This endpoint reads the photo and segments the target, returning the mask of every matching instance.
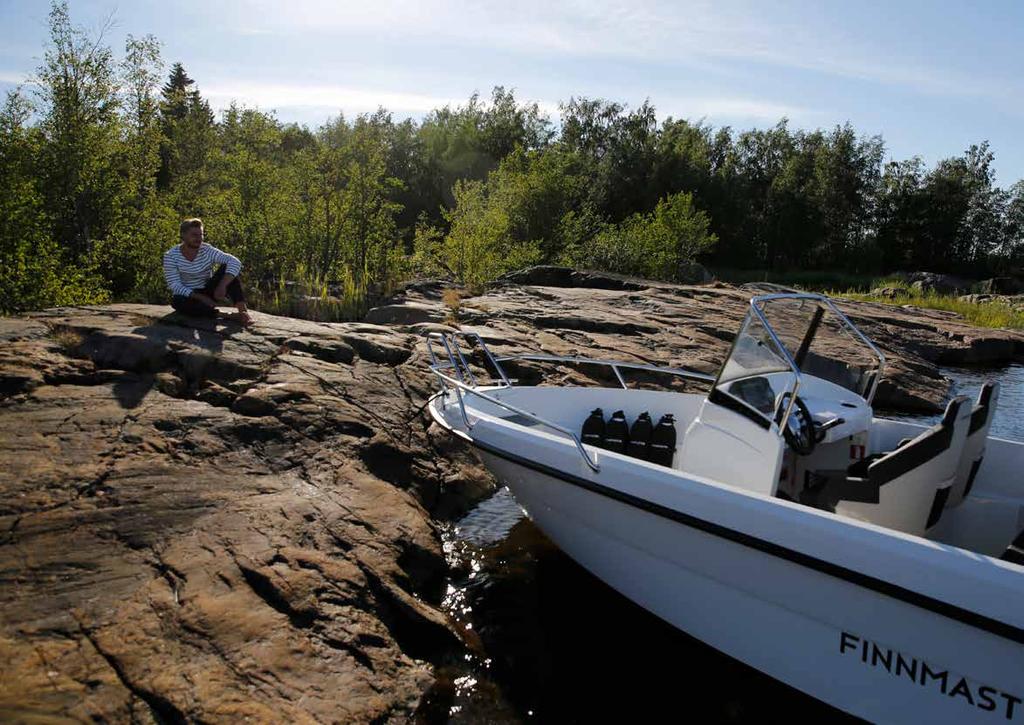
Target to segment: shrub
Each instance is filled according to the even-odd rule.
[[[659,202],[653,212],[635,214],[616,225],[608,225],[589,242],[577,245],[569,254],[569,261],[576,265],[670,281],[676,281],[697,256],[710,250],[718,239],[710,230],[710,218],[697,208],[690,193],[681,192],[666,197]]]

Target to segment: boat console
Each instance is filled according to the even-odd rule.
[[[998,394],[997,385],[986,386],[973,410],[964,397],[951,401],[941,422],[915,437],[896,442],[873,433],[873,398],[884,367],[884,356],[826,297],[792,294],[757,297],[700,412],[686,431],[680,465],[687,472],[730,482],[752,490],[921,536],[938,523],[945,509],[960,504],[982,459],[983,445]]]
[[[700,413],[685,434],[681,465],[685,471],[719,480],[731,480],[759,493],[800,501],[803,490],[814,482],[817,470],[843,468],[867,454],[872,416],[871,401],[885,358],[828,299],[810,295],[770,295],[752,299],[751,307]],[[853,353],[842,363],[829,356],[845,348]],[[710,450],[722,453],[718,456],[707,456]]]

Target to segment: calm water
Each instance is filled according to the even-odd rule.
[[[507,489],[500,490],[448,530],[445,549],[456,573],[447,595],[446,608],[456,619],[479,636],[483,650],[455,669],[451,722],[589,721],[608,718],[641,718],[674,712],[672,718],[740,722],[762,721],[801,716],[836,721],[847,716],[773,680],[678,631],[615,592],[562,554],[523,514]],[[1024,365],[992,370],[943,370],[954,382],[953,393],[975,397],[984,380],[999,379],[1002,388],[992,434],[1024,441]],[[908,419],[929,422],[939,416],[920,416]]]
[[[845,716],[727,657],[674,628],[615,592],[563,554],[524,516],[507,489],[503,488],[465,517],[450,531],[449,554],[463,572],[448,592],[447,610],[480,636],[486,655],[473,658],[455,680],[456,694],[450,713],[454,723],[503,722],[584,722],[665,718],[666,713],[674,713],[672,720],[744,722],[771,720],[773,714],[804,715],[818,719],[842,720]]]
[[[987,381],[999,381],[1001,385],[998,403],[990,432],[993,436],[1024,442],[1024,365],[1015,364],[1004,368],[943,368],[943,373],[953,381],[951,395],[965,395],[974,402],[981,387]],[[925,423],[937,422],[942,416],[893,416],[886,417]]]

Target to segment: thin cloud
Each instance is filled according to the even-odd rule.
[[[787,20],[780,9],[746,1],[729,5],[701,0],[685,3],[644,0],[574,0],[559,3],[531,0],[512,4],[495,2],[413,2],[409,0],[379,0],[373,3],[339,3],[332,0],[296,0],[289,4],[289,13],[279,14],[277,0],[234,0],[227,11],[237,16],[246,33],[371,34],[376,37],[423,39],[527,55],[616,58],[708,68],[725,61],[765,64],[910,88],[925,94],[971,97],[1003,97],[1020,83],[1006,78],[985,80],[932,64],[925,66],[891,51],[880,57],[879,49],[857,45],[855,41],[801,17]]]
[[[327,84],[291,84],[243,82],[220,85],[211,85],[203,88],[202,93],[217,108],[225,108],[232,102],[264,109],[293,109],[322,110],[328,113],[344,112],[349,114],[373,112],[382,107],[389,111],[414,115],[421,115],[441,107],[466,103],[469,96],[449,96],[424,94],[398,90],[374,88],[358,88]],[[542,111],[550,115],[557,112],[557,103],[537,102]]]
[[[669,99],[659,106],[660,115],[667,111],[680,110],[666,115],[684,116],[689,118],[705,117],[713,121],[720,119],[731,120],[745,120],[759,122],[774,122],[784,118],[792,120],[807,120],[820,115],[818,112],[802,107],[749,98],[729,97],[694,97]]]
[[[5,83],[15,85],[25,84],[29,82],[29,76],[30,74],[22,72],[0,70],[0,83]]]
[[[340,111],[350,115],[376,111],[379,107],[401,115],[419,116],[441,107],[464,105],[471,92],[450,95],[428,94],[383,88],[361,88],[329,84],[263,83],[256,81],[242,81],[228,84],[204,86],[203,93],[217,109],[224,109],[232,103],[269,110],[304,110],[306,118],[319,111],[325,118]],[[670,116],[692,118],[704,117],[716,122],[752,121],[757,122],[774,122],[784,117],[796,120],[810,118],[819,114],[810,109],[753,98],[718,96],[678,96],[651,99],[660,118]],[[542,113],[557,122],[560,114],[559,101],[548,99],[530,99],[520,95],[519,102],[537,104]]]

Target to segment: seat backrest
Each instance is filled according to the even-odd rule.
[[[970,409],[967,398],[959,396],[949,403],[941,421],[905,444],[874,461],[868,466],[867,476],[872,486],[878,486],[880,501],[876,504],[842,501],[836,505],[836,512],[920,536],[939,519],[953,481],[969,427]]]
[[[997,382],[983,384],[976,404],[972,409],[967,438],[959,462],[953,485],[946,503],[947,508],[957,506],[969,493],[981,464],[984,455],[986,442],[998,400],[1000,388]]]
[[[929,471],[935,473],[937,482],[941,486],[943,481],[952,477],[953,471],[950,465],[954,450],[953,445],[958,429],[961,435],[961,442],[966,435],[966,429],[963,425],[957,426],[958,420],[965,420],[969,412],[967,399],[963,396],[959,396],[950,401],[942,418],[939,422],[908,442],[873,462],[868,469],[868,477],[872,482],[882,486],[916,469],[920,471],[922,466],[928,466]],[[955,452],[961,452],[959,446]]]

